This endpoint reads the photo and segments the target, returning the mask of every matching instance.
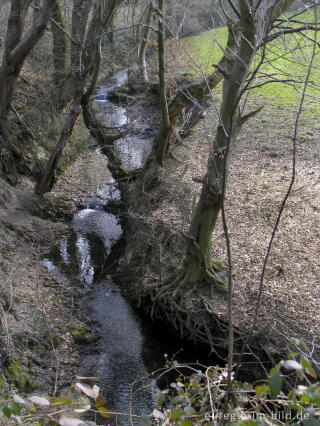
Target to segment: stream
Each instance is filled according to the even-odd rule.
[[[108,273],[109,261],[108,257],[114,245],[122,237],[122,229],[117,216],[106,211],[109,201],[120,198],[120,193],[115,183],[111,182],[98,192],[95,197],[86,199],[85,207],[75,215],[70,233],[62,238],[43,261],[52,274],[64,282],[76,281],[83,294],[85,309],[93,324],[92,332],[99,338],[87,347],[78,371],[81,376],[98,376],[101,393],[107,398],[107,409],[122,413],[128,413],[131,402],[133,415],[140,416],[151,414],[155,406],[155,399],[159,389],[153,378],[148,378],[139,384],[144,389],[133,393],[131,401],[130,392],[131,384],[137,379],[148,375],[151,371],[164,365],[164,352],[170,356],[179,351],[183,343],[165,329],[153,324],[129,305]],[[140,167],[152,149],[152,139],[150,135],[154,129],[150,126],[136,122],[134,131],[116,145],[125,167],[129,168]],[[94,99],[97,114],[106,126],[121,127],[130,122],[126,108],[108,102],[108,95],[114,88],[119,87],[126,81],[127,70],[118,73],[103,86],[98,89]],[[128,417],[120,415],[116,418],[108,420],[107,424],[130,425]],[[191,348],[192,356],[185,351],[180,356],[184,359],[196,359],[195,349]],[[145,424],[141,418],[133,417],[132,422],[136,426]],[[102,420],[100,424],[106,424],[106,420]]]

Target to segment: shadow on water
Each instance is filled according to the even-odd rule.
[[[92,330],[98,337],[98,341],[83,346],[83,357],[79,370],[80,375],[98,377],[101,390],[107,400],[107,409],[127,414],[131,403],[133,415],[140,416],[150,414],[155,406],[155,398],[160,386],[166,386],[172,379],[172,375],[158,383],[148,374],[164,366],[165,362],[164,353],[170,359],[174,358],[184,362],[193,362],[197,360],[206,365],[218,362],[208,357],[208,350],[179,339],[167,326],[153,323],[145,316],[128,304],[109,274],[120,253],[122,230],[117,216],[106,211],[109,202],[120,198],[120,193],[114,182],[99,191],[95,198],[88,199],[84,208],[75,215],[72,228],[52,249],[43,262],[55,277],[68,285],[72,285],[84,295],[85,308],[93,324]],[[118,145],[120,154],[125,166],[140,167],[152,146],[150,135],[153,135],[154,129],[137,124],[136,129],[127,141],[121,141]],[[125,70],[115,75],[110,85],[99,88],[94,100],[101,105],[109,106],[108,95],[114,87],[118,87],[126,81],[127,74]],[[144,388],[130,396],[131,383],[142,377],[148,377],[138,385]],[[108,424],[130,425],[127,415],[108,420]],[[144,421],[135,416],[132,420],[133,425],[143,425]],[[106,109],[104,114],[109,115]]]
[[[102,394],[107,398],[107,408],[120,413],[128,413],[130,401],[130,385],[137,379],[148,377],[139,383],[136,388],[143,386],[143,390],[137,391],[132,395],[132,414],[139,416],[150,414],[154,410],[158,386],[165,387],[174,379],[172,375],[165,377],[158,383],[148,374],[164,366],[165,360],[164,354],[181,362],[194,362],[198,360],[207,365],[213,361],[207,356],[208,350],[179,339],[166,325],[152,323],[149,318],[129,305],[109,275],[112,265],[120,255],[122,230],[117,217],[106,212],[103,208],[107,206],[109,193],[106,188],[103,193],[105,197],[105,206],[102,205],[101,195],[95,199],[88,200],[88,207],[78,212],[74,217],[73,229],[54,246],[43,262],[56,277],[66,283],[76,285],[85,296],[86,311],[93,323],[92,332],[98,336],[98,341],[87,345],[84,349],[85,354],[79,368],[79,374],[85,376],[95,376],[99,378],[99,384]],[[123,425],[130,424],[127,417],[119,416],[116,424]],[[143,420],[134,417],[133,425],[144,425]],[[108,424],[114,424],[111,419]]]

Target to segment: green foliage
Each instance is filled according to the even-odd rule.
[[[204,372],[191,367],[193,373],[189,378],[180,373],[179,378],[166,389],[160,392],[157,399],[157,408],[153,412],[153,416],[160,425],[164,424],[184,426],[194,425],[201,426],[215,424],[228,424],[236,426],[253,426],[270,424],[315,425],[320,425],[320,382],[316,381],[317,377],[309,361],[305,357],[299,356],[295,353],[290,355],[286,361],[282,361],[270,371],[268,379],[254,386],[248,383],[234,382],[232,397],[226,400],[227,390],[227,370],[219,367],[210,367]],[[189,368],[186,366],[180,366],[173,362],[170,368],[180,372],[179,367]],[[295,384],[292,389],[288,389],[294,378]]]

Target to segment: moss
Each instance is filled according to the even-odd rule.
[[[53,343],[54,348],[58,347],[61,343],[62,341],[60,336],[52,334],[51,337],[48,331],[45,337],[50,347],[51,347]]]
[[[27,366],[22,364],[19,360],[15,357],[9,365],[4,371],[6,379],[16,387],[19,392],[29,393],[35,390],[36,386],[36,382],[31,378],[30,373],[30,365]]]
[[[8,390],[8,386],[4,379],[1,376],[0,379],[0,398],[4,393],[6,394],[9,389]]]
[[[62,326],[58,327],[61,333],[65,334],[67,331],[67,326],[63,325],[65,326]]]
[[[74,339],[76,343],[90,343],[98,339],[96,335],[91,333],[89,328],[85,325],[81,324],[82,325],[76,324],[71,324],[69,327],[70,332]]]

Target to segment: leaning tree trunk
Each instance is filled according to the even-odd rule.
[[[196,282],[202,279],[204,274],[215,279],[215,269],[210,256],[211,239],[222,204],[223,184],[228,166],[228,159],[226,155],[231,151],[227,148],[232,146],[240,129],[242,123],[238,108],[240,90],[246,79],[254,52],[256,31],[254,19],[245,0],[240,2],[242,32],[238,54],[233,56],[224,83],[223,98],[220,110],[220,121],[208,161],[207,174],[204,181],[200,198],[190,228],[190,236],[187,246],[185,262],[186,273],[190,276],[192,282]]]
[[[39,194],[43,194],[51,190],[55,181],[55,172],[64,149],[72,133],[74,125],[80,113],[80,104],[83,94],[84,87],[85,81],[79,77],[78,86],[72,102],[68,116],[66,120],[63,128],[60,135],[58,143],[51,155],[47,165],[46,170],[44,174],[39,182],[36,186],[35,191]]]
[[[154,306],[161,305],[168,297],[168,291],[173,293],[173,297],[189,288],[192,292],[197,285],[205,280],[215,285],[217,289],[225,290],[225,286],[217,273],[221,268],[221,262],[212,259],[210,252],[212,235],[222,206],[222,199],[223,185],[228,164],[226,156],[229,151],[227,147],[231,146],[235,139],[244,120],[239,117],[239,94],[247,75],[254,52],[255,40],[255,23],[245,0],[241,3],[241,35],[239,48],[230,59],[226,68],[223,72],[224,76],[223,98],[220,110],[220,120],[210,155],[209,154],[207,173],[203,181],[203,185],[200,197],[187,237],[187,246],[183,266],[174,279],[161,289],[156,296]]]
[[[44,33],[47,23],[52,13],[56,0],[44,0],[42,8],[32,27],[22,40],[25,17],[31,0],[12,0],[10,14],[8,22],[5,50],[0,70],[0,152],[1,168],[8,174],[12,173],[13,167],[12,155],[9,142],[8,117],[13,96],[15,83],[19,75],[25,59],[27,56]]]
[[[55,173],[64,148],[69,140],[75,123],[81,109],[81,102],[87,98],[85,94],[86,83],[90,72],[94,69],[94,82],[98,74],[100,64],[100,60],[96,60],[100,53],[101,39],[102,35],[109,27],[112,21],[116,9],[122,0],[111,0],[108,4],[101,2],[95,4],[93,15],[80,58],[76,60],[79,65],[82,61],[82,69],[79,75],[77,87],[68,116],[62,131],[57,145],[53,151],[49,160],[42,178],[36,186],[35,191],[41,195],[51,190],[55,180]],[[89,90],[91,92],[93,88],[91,83]]]
[[[223,79],[226,74],[226,71],[238,42],[239,36],[239,29],[237,25],[229,25],[228,39],[224,54],[218,65],[215,66],[216,70],[200,83],[192,83],[183,88],[176,95],[170,103],[168,107],[169,115],[169,122],[166,122],[166,117],[161,120],[159,132],[156,138],[152,155],[153,162],[158,165],[162,165],[165,158],[170,149],[170,144],[172,137],[175,132],[178,121],[183,109],[191,106],[196,103],[199,104],[203,103],[208,97],[210,93]]]

